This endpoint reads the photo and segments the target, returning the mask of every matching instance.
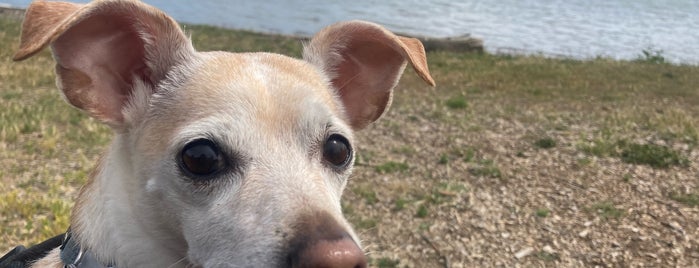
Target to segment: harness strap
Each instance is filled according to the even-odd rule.
[[[60,257],[65,268],[113,268],[113,265],[104,265],[95,258],[93,254],[84,250],[72,236],[70,229],[65,234],[58,235],[27,249],[21,245],[16,247],[6,254],[0,260],[0,268],[25,268],[30,267],[32,263],[46,256],[52,250],[56,248],[60,248]]]
[[[95,258],[94,255],[89,252],[84,250],[77,242],[75,239],[70,239],[72,238],[72,234],[69,227],[63,238],[63,241],[60,247],[60,258],[64,265],[64,268],[113,268],[112,264],[108,265],[104,265]]]
[[[30,264],[44,257],[52,250],[60,246],[64,235],[62,234],[51,238],[41,243],[26,249],[21,245],[16,247],[1,258],[0,259],[0,268],[22,268],[29,267]]]

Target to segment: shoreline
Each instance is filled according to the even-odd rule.
[[[442,51],[446,52],[467,53],[486,53],[495,55],[518,56],[534,56],[555,59],[588,61],[598,59],[607,59],[615,61],[637,61],[669,64],[680,66],[699,66],[699,62],[693,62],[677,61],[667,58],[662,50],[645,49],[639,52],[636,58],[620,58],[609,55],[585,56],[533,50],[511,47],[485,47],[483,39],[479,38],[473,37],[468,34],[462,36],[448,37],[441,37],[437,38],[418,35],[414,35],[396,32],[397,35],[419,39],[424,46],[426,52]],[[227,30],[248,32],[273,38],[285,38],[298,40],[302,42],[308,41],[311,36],[258,31],[253,29],[233,28],[207,24],[192,24],[178,21],[182,26],[199,25],[219,28]],[[14,7],[0,3],[0,17],[6,17],[21,20],[26,9],[22,8]]]
[[[422,42],[426,51],[434,51],[465,52],[483,53],[485,50],[481,39],[468,36],[439,38],[435,38],[420,36],[409,35],[401,33],[397,33],[398,35],[416,38]],[[18,19],[22,19],[26,9],[0,5],[0,16],[6,16]],[[259,31],[213,26],[230,30],[238,30],[249,31],[257,34],[280,37],[291,38],[303,41],[309,40],[311,36],[291,35],[261,32]]]

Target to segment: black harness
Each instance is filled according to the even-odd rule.
[[[33,246],[28,249],[21,245],[14,248],[0,259],[0,268],[23,268],[30,267],[32,263],[46,256],[52,250],[58,247],[60,248],[60,258],[65,268],[113,268],[113,265],[104,265],[95,259],[93,255],[82,248],[72,237],[70,229],[66,233],[55,236],[39,244]]]
[[[14,248],[0,259],[0,268],[20,268],[29,267],[30,264],[46,256],[49,252],[57,247],[61,246],[64,239],[65,233],[51,238],[39,244],[33,246],[28,249],[21,245]]]

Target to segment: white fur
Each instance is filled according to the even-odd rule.
[[[137,95],[127,109],[127,119],[134,124],[129,131],[118,134],[104,159],[102,168],[86,190],[84,204],[77,212],[73,225],[82,242],[102,260],[111,260],[119,267],[165,267],[187,258],[175,266],[185,266],[189,263],[209,267],[227,267],[233,259],[265,266],[279,265],[276,255],[283,254],[284,236],[292,236],[290,228],[299,207],[328,211],[335,215],[357,241],[356,236],[341,215],[340,197],[350,170],[339,174],[324,166],[318,151],[309,157],[309,148],[317,147],[329,133],[340,133],[352,140],[351,130],[325,101],[304,85],[284,84],[294,82],[285,77],[275,77],[273,66],[260,61],[267,57],[281,57],[264,54],[244,55],[254,64],[244,68],[249,77],[216,83],[217,89],[210,88],[211,99],[199,107],[179,107],[185,93],[203,85],[183,83],[179,89],[167,89],[171,93],[155,96],[148,102]],[[203,137],[214,138],[228,149],[238,151],[251,159],[242,174],[228,174],[212,182],[210,188],[199,192],[180,175],[174,157],[186,142]],[[283,111],[298,111],[298,121],[279,124],[280,133],[269,133],[269,126],[259,126],[257,115],[268,109],[266,105],[287,106]],[[172,119],[161,116],[175,110],[194,109],[193,118],[182,118],[181,122],[170,122],[176,131],[170,135],[154,132],[148,122]],[[142,152],[142,147],[149,142],[141,138],[143,134],[162,134],[158,139],[167,139],[168,149],[162,152]],[[218,53],[218,57],[206,57],[209,63],[231,56]],[[286,102],[286,98],[299,99],[296,103]],[[251,89],[250,84],[257,84],[259,89]]]
[[[375,114],[352,113],[348,106],[363,108],[370,102],[383,110],[391,101],[382,97],[394,87],[406,62],[394,60],[384,68],[392,71],[389,77],[365,74],[383,73],[381,64],[364,64],[345,49],[348,43],[366,30],[374,34],[371,45],[381,52],[388,48],[405,50],[395,55],[409,55],[412,64],[427,81],[433,82],[426,71],[422,45],[405,45],[399,38],[377,25],[364,22],[341,23],[321,31],[304,50],[304,61],[269,53],[197,52],[173,20],[154,8],[134,0],[103,0],[84,5],[40,1],[32,4],[25,19],[24,30],[32,34],[23,37],[15,59],[24,59],[57,39],[63,44],[52,47],[55,56],[80,54],[77,63],[68,58],[56,57],[59,67],[57,81],[67,100],[114,128],[115,137],[87,185],[82,189],[71,218],[71,229],[76,240],[102,262],[124,267],[276,267],[290,264],[290,255],[301,248],[312,254],[325,255],[354,251],[352,261],[365,262],[358,238],[342,214],[340,200],[354,163],[342,168],[333,167],[323,159],[323,144],[330,135],[342,135],[353,145],[353,131],[376,119]],[[125,16],[124,20],[110,26],[120,27],[95,40],[117,48],[119,44],[142,44],[144,53],[128,58],[113,57],[120,72],[116,77],[108,66],[90,66],[102,64],[93,55],[111,55],[109,51],[81,54],[81,46],[59,37],[84,19],[101,14]],[[227,168],[210,179],[192,177],[182,170],[179,158],[183,147],[192,140],[206,138],[215,143],[227,160]],[[349,242],[331,252],[316,252],[312,246],[295,244],[319,233],[317,225],[332,229],[332,238],[321,237],[326,243]],[[353,65],[343,71],[357,87],[352,98],[340,97],[342,85],[333,84],[338,73],[333,68],[350,57]],[[54,251],[34,266],[57,263],[58,251]],[[378,82],[361,79],[377,78],[389,88],[366,88]],[[132,71],[132,83],[123,83],[123,74]],[[89,39],[94,35],[78,31],[71,35]],[[417,64],[412,62],[415,55],[422,57]],[[108,40],[128,40],[112,44]],[[61,62],[74,63],[66,68]],[[87,33],[95,33],[91,24]],[[103,89],[94,85],[111,85]],[[374,54],[360,53],[360,57]]]

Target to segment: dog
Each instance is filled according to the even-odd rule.
[[[428,69],[424,47],[417,39],[398,36],[376,24],[362,21],[339,22],[322,29],[304,45],[302,60],[271,53],[198,52],[175,20],[155,8],[135,0],[104,0],[83,4],[38,1],[30,4],[23,21],[20,46],[13,59],[23,60],[50,46],[56,65],[57,86],[69,103],[113,129],[115,137],[78,196],[72,212],[69,232],[60,239],[62,246],[47,249],[30,267],[215,267],[367,267],[367,261],[359,239],[342,213],[340,201],[354,162],[354,132],[363,129],[380,117],[390,106],[393,90],[408,63],[428,85],[435,85]]]

